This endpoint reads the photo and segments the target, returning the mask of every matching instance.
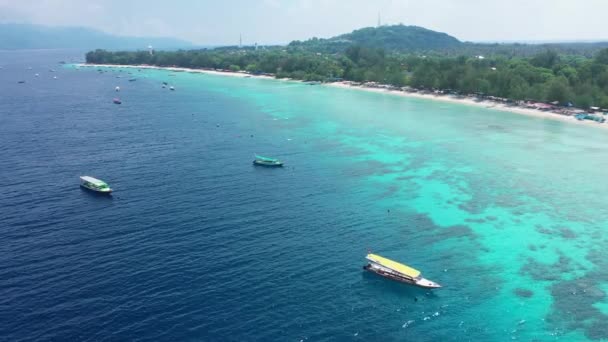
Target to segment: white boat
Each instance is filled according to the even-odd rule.
[[[172,91],[173,91],[176,89],[172,86],[171,86],[168,88]]]
[[[100,193],[109,194],[113,191],[112,190],[109,186],[108,184],[103,181],[90,176],[81,176],[80,179],[80,186],[89,190]]]
[[[420,271],[400,263],[378,255],[369,253],[365,258],[370,262],[362,268],[364,269],[390,279],[429,289],[440,288],[441,285],[422,277]]]
[[[116,86],[115,89],[116,92],[119,92],[120,91],[120,87],[118,86]]]
[[[254,159],[253,164],[256,165],[271,167],[281,167],[283,166],[283,162],[277,159],[273,158],[266,157],[260,156],[256,154]]]

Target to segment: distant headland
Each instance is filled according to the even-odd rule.
[[[27,24],[18,24],[0,23],[0,49],[12,50],[19,49],[90,49],[94,48],[117,49],[131,49],[144,48],[151,45],[158,49],[192,48],[193,44],[189,42],[173,38],[153,37],[130,37],[114,35],[88,28],[78,27],[55,27]]]

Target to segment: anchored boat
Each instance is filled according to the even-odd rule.
[[[377,274],[383,277],[417,286],[432,289],[441,287],[441,285],[422,277],[420,271],[405,265],[378,255],[369,253],[365,258],[370,262],[362,268],[366,270]]]
[[[283,166],[283,162],[279,160],[274,158],[270,158],[257,155],[256,154],[253,163],[256,165],[271,167],[281,167]]]
[[[113,191],[112,190],[109,186],[108,184],[101,180],[88,176],[81,176],[80,179],[80,186],[89,190],[100,193],[109,194]]]

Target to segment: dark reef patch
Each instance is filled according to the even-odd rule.
[[[558,261],[553,264],[544,264],[537,261],[529,257],[526,264],[521,268],[520,272],[525,275],[529,275],[531,277],[536,280],[553,281],[561,279],[562,275],[571,271],[572,269],[572,264],[571,259],[561,254]]]
[[[390,168],[395,164],[390,164],[377,161],[373,160],[366,160],[354,165],[356,166],[344,172],[346,172],[349,175],[357,177],[366,177],[376,175],[384,175],[394,173],[394,171]]]
[[[550,229],[546,228],[539,225],[536,225],[535,228],[536,231],[542,234],[548,235],[552,235],[555,233]]]
[[[383,193],[378,196],[381,198],[389,198],[397,194],[400,189],[400,187],[396,185],[390,185]]]
[[[471,214],[481,214],[486,208],[482,201],[468,200],[458,205],[458,208]]]
[[[533,296],[534,295],[533,291],[525,289],[519,288],[518,288],[514,290],[514,292],[518,297],[525,298],[529,298]]]
[[[604,300],[606,295],[587,274],[585,277],[570,281],[560,282],[552,286],[551,290],[551,294],[554,299],[553,310],[549,318],[549,322],[559,324],[565,324],[568,329],[578,329],[584,331],[586,336],[594,340],[608,339],[608,317],[602,314],[593,304]]]
[[[565,281],[554,284],[551,288],[551,294],[554,300],[552,311],[549,315],[547,321],[555,326],[573,330],[577,329],[583,331],[588,338],[594,340],[608,340],[608,316],[603,313],[593,305],[598,302],[606,302],[608,295],[600,288],[600,284],[608,281],[608,260],[605,256],[605,252],[596,249],[589,252],[587,259],[596,265],[592,272],[587,273],[583,277],[569,281]]]
[[[566,227],[560,227],[559,230],[562,237],[562,238],[567,239],[575,239],[577,236],[575,232],[570,229]]]
[[[467,226],[458,225],[456,226],[452,226],[444,228],[437,229],[434,233],[430,239],[432,244],[433,243],[441,241],[448,239],[457,238],[468,238],[472,240],[476,238],[476,234]]]
[[[608,322],[605,318],[603,321],[597,321],[591,324],[587,330],[586,331],[586,335],[590,338],[596,340],[606,340],[608,337]]]
[[[466,217],[465,222],[474,223],[482,223],[486,222],[485,219],[479,218],[480,219],[471,218],[467,218]]]

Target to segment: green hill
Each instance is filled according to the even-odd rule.
[[[389,51],[405,52],[450,49],[459,47],[464,44],[456,38],[445,33],[441,33],[417,26],[393,25],[391,26],[371,27],[359,29],[352,32],[327,39],[321,39],[315,38],[301,42],[302,41],[295,41],[289,44],[289,47],[297,49],[315,50],[321,52],[340,52],[352,45],[358,45],[370,48],[382,48]]]

